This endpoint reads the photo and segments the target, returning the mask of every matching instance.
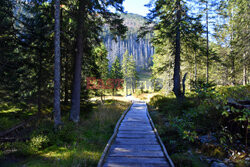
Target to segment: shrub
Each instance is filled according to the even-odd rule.
[[[35,150],[36,151],[40,150],[41,149],[46,147],[49,141],[49,138],[47,136],[43,135],[37,135],[39,136],[35,136],[31,138],[30,143],[31,148]]]

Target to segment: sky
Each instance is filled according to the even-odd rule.
[[[148,8],[144,6],[146,3],[147,5],[150,0],[125,0],[123,3],[125,11],[129,13],[133,13],[138,14],[143,16],[147,16],[146,15],[148,12]]]

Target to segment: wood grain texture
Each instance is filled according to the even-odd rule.
[[[170,166],[166,157],[158,140],[156,136],[155,131],[151,124],[147,114],[147,106],[145,102],[134,102],[132,106],[123,119],[120,124],[118,131],[105,159],[103,166],[108,167],[134,167],[132,166],[141,167],[168,167]]]

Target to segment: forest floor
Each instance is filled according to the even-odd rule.
[[[245,149],[244,143],[244,139],[239,139],[236,133],[235,134],[229,131],[224,132],[221,128],[226,125],[223,122],[233,122],[228,120],[228,117],[223,117],[220,112],[216,111],[212,104],[207,104],[212,107],[210,108],[203,105],[205,104],[199,105],[197,99],[188,95],[184,103],[179,105],[174,96],[165,97],[156,102],[150,101],[149,106],[149,111],[161,138],[176,167],[212,167],[216,166],[229,167],[244,167],[249,166],[249,155]],[[227,141],[227,139],[231,139],[234,141]],[[151,105],[155,103],[157,107]]]
[[[8,142],[0,143],[0,167],[19,166],[29,166],[33,167],[46,166],[83,166],[87,167],[96,166],[100,158],[104,148],[109,139],[112,134],[117,121],[126,108],[129,106],[130,102],[111,100],[106,100],[103,105],[95,103],[91,104],[91,106],[86,106],[81,109],[81,120],[78,125],[73,124],[72,122],[68,121],[68,116],[69,106],[62,106],[62,120],[64,124],[61,128],[61,130],[56,132],[53,129],[53,121],[50,116],[41,118],[36,122],[34,123],[32,131],[29,132],[29,140],[25,141]]]

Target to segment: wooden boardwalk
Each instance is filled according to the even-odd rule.
[[[99,162],[98,166],[111,167],[148,167],[173,167],[173,164],[166,151],[164,146],[161,141],[155,129],[147,110],[147,106],[145,102],[138,102],[133,103],[131,107],[123,117],[120,121],[114,134],[106,147],[102,157]]]

